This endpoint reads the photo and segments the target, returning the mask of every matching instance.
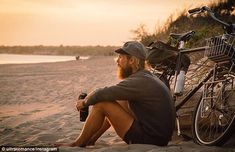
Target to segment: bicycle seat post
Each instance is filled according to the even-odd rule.
[[[174,94],[177,96],[181,96],[183,94],[183,90],[185,81],[185,75],[187,71],[188,67],[190,63],[190,59],[189,58],[189,63],[186,63],[187,61],[185,63],[181,61],[186,59],[182,59],[182,53],[180,52],[178,54],[175,72],[175,79],[174,90]],[[171,33],[170,36],[173,39],[177,41],[178,50],[184,50],[185,48],[185,42],[189,41],[195,33],[195,31],[188,31],[188,32],[181,34]],[[187,65],[185,69],[184,66],[186,65]]]
[[[181,69],[181,57],[182,53],[180,51],[178,55],[176,70],[175,74],[175,78],[174,93],[177,97],[178,96],[182,95],[183,90],[185,81],[185,76],[186,72],[185,71]],[[183,50],[184,49],[185,41],[183,40],[181,40],[177,43],[179,43],[178,48],[179,50]]]

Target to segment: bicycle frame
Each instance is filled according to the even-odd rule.
[[[212,75],[213,73],[213,69],[210,70],[210,71],[204,79],[196,86],[190,91],[188,92],[186,96],[184,96],[184,98],[177,102],[180,102],[175,106],[176,108],[176,112],[183,106],[184,106],[191,97],[202,87],[205,82],[207,82]],[[184,47],[184,43],[180,42],[179,43],[181,44],[179,48],[179,49],[183,49],[179,51],[178,56],[176,63],[175,78],[174,87],[174,89],[176,84],[177,78],[177,76],[179,73],[181,65],[181,58],[182,54],[192,53],[194,52],[205,51],[206,47],[201,47],[189,49],[184,50],[183,47]]]
[[[216,74],[218,71],[218,64],[214,64],[213,68],[211,68],[205,77],[192,89],[188,92],[179,100],[177,100],[177,105],[175,105],[176,111],[177,112],[186,104],[195,93],[207,83],[208,83],[207,81],[211,79],[212,76],[212,82],[208,82],[212,85],[213,85],[216,83],[215,78]],[[194,52],[203,51],[207,48],[205,47],[198,47],[200,48],[196,48],[185,50],[183,50],[179,51],[179,52],[176,64],[176,68],[175,77],[176,77],[179,72],[180,70],[181,64],[180,59],[181,61],[181,55],[184,53],[190,53]],[[177,115],[176,123],[177,121],[178,135],[184,136],[182,137],[186,138],[190,138],[188,136],[181,133],[180,124],[180,122],[178,117]],[[232,65],[230,68],[228,73],[230,73],[232,68],[233,68],[234,64],[232,64]],[[174,88],[177,80],[177,78],[176,78],[175,79]],[[176,101],[176,96],[172,95],[174,96],[174,100]],[[213,101],[210,102],[213,104]],[[222,81],[224,80],[219,80]],[[203,98],[202,100],[204,100]]]
[[[210,69],[210,70],[204,78],[200,81],[198,85],[197,85],[192,89],[188,92],[187,91],[187,95],[184,96],[175,107],[176,107],[176,112],[183,106],[187,103],[187,102],[201,87],[217,72],[216,69],[217,64],[215,64],[213,68]],[[190,53],[194,52],[203,51],[207,48],[205,47],[200,47],[196,48],[184,50],[181,50],[179,53],[176,65],[176,71],[178,72],[176,72],[175,76],[177,76],[176,74],[179,73],[180,67],[181,61],[180,63],[181,55],[181,54],[186,53]],[[230,72],[234,65],[234,64],[233,64],[229,70]],[[176,82],[176,79],[175,80]]]

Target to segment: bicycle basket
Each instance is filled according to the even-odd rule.
[[[213,37],[206,40],[207,44],[208,47],[206,48],[205,55],[206,56],[210,59],[215,62],[219,62],[228,61],[234,59],[235,59],[235,47],[234,49],[235,43],[235,36],[230,35],[226,34],[223,35],[214,37]]]

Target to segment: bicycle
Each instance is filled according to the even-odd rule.
[[[196,106],[193,114],[192,135],[195,142],[202,145],[223,145],[230,137],[235,126],[235,90],[234,86],[235,70],[235,35],[231,32],[235,31],[235,24],[229,24],[222,21],[215,17],[214,13],[208,7],[205,6],[189,10],[189,14],[196,14],[204,12],[208,12],[209,16],[221,24],[225,27],[225,34],[207,39],[206,38],[207,46],[205,47],[201,47],[190,49],[184,49],[184,43],[193,37],[194,31],[190,31],[183,34],[170,34],[171,38],[178,42],[178,50],[175,48],[160,42],[152,43],[148,48],[149,51],[147,59],[149,63],[153,73],[157,75],[169,88],[173,88],[174,91],[173,96],[176,103],[176,111],[178,112],[189,100],[196,93],[202,91],[201,96]],[[195,86],[187,91],[184,89],[185,79],[185,75],[188,75],[188,71],[190,60],[186,54],[200,51],[204,51],[205,58],[201,59],[202,64],[196,69],[202,69],[209,63],[213,65],[210,68]],[[163,60],[156,60],[156,53],[158,56],[167,48],[168,56]],[[180,124],[178,116],[176,120],[177,123],[178,135],[181,135]],[[195,69],[195,74],[199,73]]]

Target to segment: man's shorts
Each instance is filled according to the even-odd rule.
[[[157,136],[152,137],[148,135],[145,133],[144,132],[140,124],[135,120],[134,121],[129,129],[125,135],[123,140],[128,144],[151,144],[161,146],[165,146],[168,144],[168,140],[167,142],[166,140],[161,138],[162,137],[155,137]]]

